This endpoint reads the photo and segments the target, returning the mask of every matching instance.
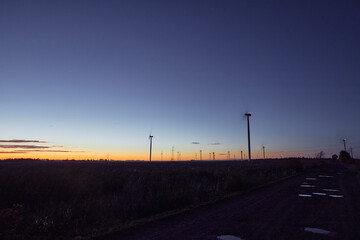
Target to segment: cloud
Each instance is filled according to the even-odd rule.
[[[23,153],[27,153],[27,151],[0,151],[0,154],[14,154]]]
[[[0,154],[17,154],[30,153],[35,152],[52,153],[78,153],[87,152],[85,151],[74,151],[58,150],[19,150],[15,151],[0,151]]]
[[[30,149],[46,149],[51,147],[43,146],[27,145],[0,145],[0,148],[15,148]]]
[[[34,140],[20,140],[15,139],[11,140],[0,140],[0,142],[5,143],[46,143],[46,141]]]
[[[61,150],[30,150],[30,152],[60,152],[58,153],[67,152],[65,153],[72,152],[86,152],[84,151],[75,151]]]
[[[198,142],[192,142],[192,144],[201,144]]]
[[[66,153],[75,152],[77,153],[84,152],[86,151],[82,151],[60,150],[55,148],[62,148],[65,146],[44,146],[32,145],[10,144],[0,144],[0,149],[4,149],[6,151],[0,151],[0,154],[11,154],[36,153],[40,152],[45,153]],[[0,143],[47,143],[46,141],[34,140],[24,140],[14,139],[12,140],[0,140]]]
[[[217,142],[213,143],[209,143],[208,145],[221,145],[221,143]]]

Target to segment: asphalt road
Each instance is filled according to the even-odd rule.
[[[355,174],[349,171],[340,164],[336,163],[312,170],[303,175],[276,184],[232,199],[177,216],[159,221],[115,235],[106,237],[106,239],[137,240],[184,240],[191,239],[208,240],[223,239],[218,236],[230,235],[237,237],[232,239],[260,240],[273,239],[279,240],[286,239],[330,239],[355,240],[360,239],[360,186]]]

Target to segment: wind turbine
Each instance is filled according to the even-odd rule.
[[[265,151],[265,146],[261,147],[263,148],[263,158],[265,159],[266,158]]]
[[[152,139],[153,137],[150,132],[149,136],[150,144],[150,158],[149,159],[151,163],[152,151]]]
[[[251,159],[251,154],[250,139],[250,124],[249,119],[252,114],[250,113],[252,112],[247,112],[249,113],[245,113],[245,115],[247,118],[248,135],[248,148],[249,162]]]

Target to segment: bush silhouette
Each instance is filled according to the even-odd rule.
[[[340,152],[339,158],[342,162],[347,163],[353,163],[353,160],[348,152],[343,150],[343,151]]]

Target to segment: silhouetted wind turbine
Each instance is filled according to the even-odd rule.
[[[265,159],[266,158],[265,151],[265,146],[263,146],[263,158]]]
[[[151,163],[152,151],[152,141],[153,135],[152,137],[151,132],[149,136],[150,144],[150,158],[149,159]]]
[[[172,156],[171,161],[175,160],[174,159],[174,146],[172,146]]]
[[[249,117],[252,115],[251,112],[247,112],[249,113],[245,113],[245,115],[247,118],[248,135],[248,148],[249,162],[251,159],[251,153],[250,138],[250,128]]]

